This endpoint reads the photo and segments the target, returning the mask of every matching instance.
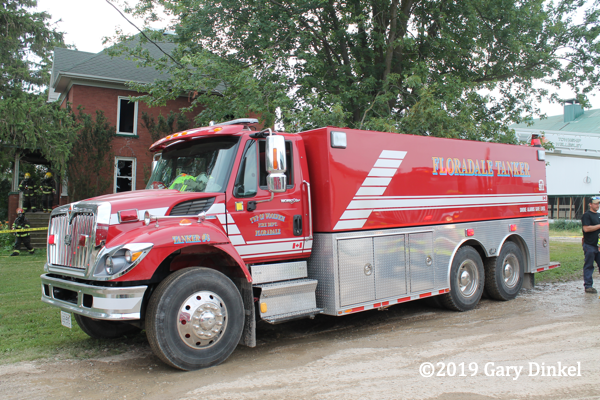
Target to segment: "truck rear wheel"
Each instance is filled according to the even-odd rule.
[[[498,257],[489,259],[486,263],[485,268],[485,283],[486,291],[491,298],[498,300],[505,301],[510,300],[516,297],[522,287],[524,278],[524,262],[523,255],[518,245],[513,242],[506,242],[503,247]]]
[[[465,246],[458,250],[453,260],[450,275],[450,292],[439,297],[442,305],[449,309],[457,311],[467,311],[476,307],[482,295],[484,287],[484,267],[480,255],[473,247]]]
[[[244,324],[244,310],[241,295],[232,281],[220,272],[206,268],[189,268],[173,273],[158,285],[151,298],[146,313],[146,331],[149,343],[155,355],[167,364],[182,370],[193,370],[214,366],[226,360],[236,347],[240,339]]]
[[[141,329],[128,323],[119,321],[102,320],[94,319],[76,314],[74,314],[75,320],[84,333],[95,339],[114,339],[129,335],[133,335],[139,333]]]

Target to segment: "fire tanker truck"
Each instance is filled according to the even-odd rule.
[[[101,196],[55,208],[49,223],[47,261],[42,279],[42,302],[61,308],[62,324],[70,327],[72,314],[83,331],[93,338],[115,338],[145,329],[152,350],[163,362],[185,371],[217,365],[229,357],[238,344],[256,346],[256,323],[261,320],[271,324],[323,314],[341,316],[433,296],[445,307],[463,312],[475,308],[484,292],[496,300],[511,300],[524,285],[532,287],[534,273],[559,266],[550,262],[544,152],[542,148],[327,127],[294,134],[251,129],[256,120],[242,119],[176,133],[158,141],[149,148],[155,153],[153,171],[146,190]]]

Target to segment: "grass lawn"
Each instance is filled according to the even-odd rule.
[[[58,308],[41,303],[41,285],[40,276],[43,272],[46,255],[45,251],[36,250],[35,255],[30,255],[25,252],[17,257],[9,257],[10,250],[0,250],[0,364],[42,358],[84,358],[101,355],[118,354],[140,343],[146,343],[145,334],[136,335],[135,337],[113,341],[92,339],[81,331],[74,320],[72,329],[63,327],[60,322],[60,312]]]
[[[43,268],[46,256],[44,251],[36,251],[35,255],[23,254],[17,257],[9,257],[10,251],[3,249],[0,253],[0,364],[43,358],[65,359],[70,358],[77,359],[117,354],[135,348],[148,346],[144,332],[133,337],[114,340],[94,340],[84,334],[73,319],[73,328],[69,329],[61,326],[59,309],[45,304],[41,302],[41,285],[40,276],[43,272]],[[551,242],[551,260],[561,262],[561,268],[536,274],[536,282],[548,282],[581,279],[583,256],[580,243],[575,242]]]

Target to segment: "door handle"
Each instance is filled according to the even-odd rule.
[[[300,215],[294,215],[293,222],[293,232],[294,236],[301,236],[302,234],[303,229],[302,228],[302,216]]]

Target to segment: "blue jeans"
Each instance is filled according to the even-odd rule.
[[[600,271],[600,252],[598,251],[598,247],[589,245],[585,243],[583,244],[584,258],[583,274],[584,276],[584,288],[591,288],[593,285],[593,281],[592,277],[594,270],[594,260]]]

